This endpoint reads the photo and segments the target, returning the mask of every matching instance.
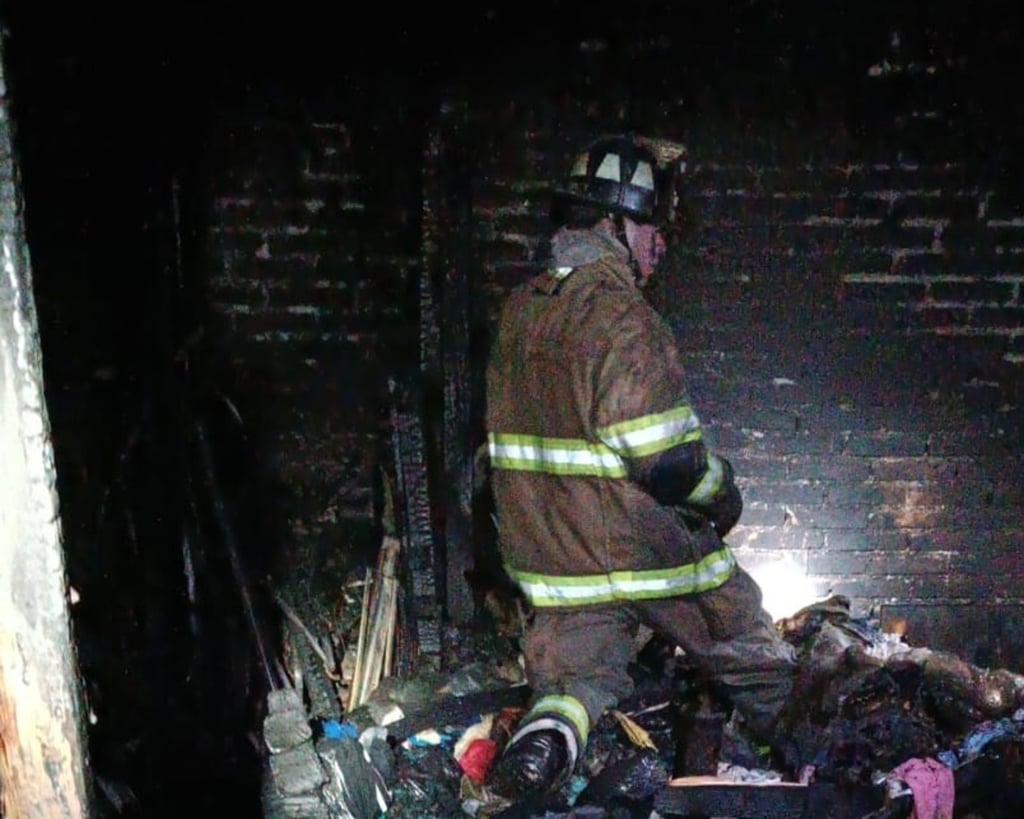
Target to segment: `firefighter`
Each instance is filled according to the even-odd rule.
[[[552,198],[551,265],[509,295],[501,310],[487,368],[487,426],[493,498],[503,565],[530,603],[532,614],[524,636],[524,657],[533,700],[493,771],[489,785],[498,794],[516,798],[563,785],[581,760],[590,729],[602,714],[633,691],[628,669],[640,623],[675,643],[724,691],[754,737],[770,743],[776,719],[791,690],[796,659],[761,606],[761,591],[722,540],[739,520],[743,505],[730,463],[705,445],[701,423],[687,395],[680,353],[672,330],[646,300],[641,290],[665,251],[664,225],[674,209],[673,171],[679,166],[649,149],[651,142],[620,135],[600,138],[584,148]]]

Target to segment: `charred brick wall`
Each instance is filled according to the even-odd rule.
[[[1024,204],[1015,167],[1004,161],[1020,122],[994,119],[996,69],[984,64],[985,39],[969,43],[970,68],[959,43],[942,39],[957,26],[952,18],[930,29],[894,13],[849,47],[845,21],[794,21],[775,38],[723,18],[725,52],[711,56],[676,23],[644,35],[586,36],[498,55],[510,70],[460,82],[383,144],[365,111],[281,118],[249,117],[221,130],[227,150],[211,198],[210,301],[239,376],[276,433],[266,448],[283,484],[311,494],[293,520],[294,535],[308,536],[339,515],[364,515],[387,367],[417,364],[419,320],[411,299],[426,241],[404,195],[381,194],[371,206],[366,193],[394,188],[387,170],[396,151],[427,162],[426,176],[473,199],[462,262],[472,267],[471,361],[481,363],[490,320],[503,295],[531,269],[544,242],[546,187],[577,138],[625,127],[683,140],[689,147],[688,230],[650,296],[677,330],[688,361],[692,395],[714,445],[734,462],[747,502],[732,539],[741,560],[770,585],[773,571],[789,566],[815,594],[844,593],[862,610],[909,621],[910,636],[985,660],[1020,662],[1021,538],[1020,387],[1024,332],[1020,286],[1024,276]],[[796,47],[807,34],[835,59],[817,64]],[[428,127],[459,144],[451,150],[425,151]],[[765,69],[741,51],[766,47]],[[715,69],[727,65],[746,59],[747,74]],[[459,156],[459,170],[437,164]],[[341,484],[356,487],[338,503]]]
[[[677,331],[688,360],[692,396],[716,447],[734,463],[746,498],[743,518],[730,538],[742,562],[757,574],[777,607],[781,570],[794,571],[812,594],[842,593],[895,627],[903,620],[913,641],[955,649],[978,661],[1023,665],[1024,647],[1017,616],[1022,600],[1020,406],[1024,307],[1019,289],[1024,278],[1024,194],[1000,160],[1007,132],[962,119],[963,64],[908,25],[880,40],[874,59],[861,59],[854,85],[857,104],[836,110],[825,88],[814,107],[770,99],[775,110],[680,101],[663,86],[647,94],[673,45],[667,38],[636,40],[625,49],[642,79],[617,88],[608,42],[583,41],[554,85],[538,80],[533,96],[476,93],[477,184],[474,190],[480,280],[494,310],[509,286],[522,280],[542,245],[546,183],[565,161],[565,145],[578,137],[624,127],[682,139],[691,151],[686,194],[690,228],[650,295]],[[792,574],[785,584],[781,609],[801,602]]]
[[[278,503],[286,523],[279,535],[284,562],[344,564],[352,549],[366,550],[374,524],[374,493],[382,450],[388,443],[388,378],[400,375],[416,355],[416,314],[409,296],[418,263],[417,168],[401,165],[401,149],[388,149],[388,125],[342,105],[324,105],[316,111],[292,109],[269,117],[245,113],[218,124],[213,134],[206,215],[206,308],[227,385],[238,402],[263,466],[268,503]]]

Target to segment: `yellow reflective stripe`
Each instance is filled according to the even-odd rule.
[[[708,454],[708,466],[700,481],[687,498],[688,502],[699,505],[710,503],[723,484],[725,467],[720,458],[713,454]]]
[[[490,433],[488,437],[489,450],[492,466],[499,469],[538,472],[557,475],[583,475],[616,478],[626,478],[626,466],[620,457],[603,444],[576,439],[547,438],[540,436],[514,434]]]
[[[527,726],[532,722],[545,715],[555,715],[575,728],[582,744],[585,746],[589,730],[589,716],[583,704],[577,698],[563,694],[553,694],[544,696],[538,699],[520,721],[520,725]]]
[[[702,440],[702,431],[698,418],[690,406],[680,406],[664,412],[652,414],[611,425],[597,430],[598,437],[610,448],[624,457],[641,457],[664,451],[680,444]]]
[[[736,568],[736,561],[730,549],[725,545],[697,562],[664,569],[621,571],[595,575],[561,576],[519,571],[511,567],[506,567],[509,574],[518,584],[529,601],[537,607],[562,606],[578,606],[629,600],[657,599],[694,593],[716,588],[728,580]]]

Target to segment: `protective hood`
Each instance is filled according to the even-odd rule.
[[[607,256],[612,256],[628,263],[630,256],[628,248],[610,234],[599,229],[571,230],[563,227],[554,234],[551,245],[553,266],[574,268],[593,263]]]

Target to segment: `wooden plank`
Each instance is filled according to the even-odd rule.
[[[532,691],[528,685],[517,685],[499,689],[482,691],[461,695],[451,695],[439,698],[428,711],[410,713],[401,719],[386,726],[389,737],[403,740],[421,731],[431,728],[442,730],[447,726],[467,726],[477,721],[480,716],[509,708],[526,708]]]
[[[440,453],[432,474],[444,515],[444,595],[446,615],[456,625],[467,626],[474,616],[474,603],[467,577],[472,568],[471,468],[473,459],[471,390],[470,323],[471,286],[475,264],[472,249],[471,159],[467,139],[466,107],[457,88],[449,90],[431,132],[424,156],[423,216],[424,262],[421,280],[421,322],[421,363],[427,383],[440,390],[431,408],[440,415]]]
[[[403,592],[407,638],[399,649],[398,674],[406,674],[416,670],[437,670],[441,667],[443,621],[439,558],[434,532],[427,466],[427,446],[423,426],[423,392],[414,384],[399,385],[393,378],[390,383],[392,401],[391,411],[393,456],[397,482],[396,491],[396,511],[399,515],[401,540],[404,564],[407,568]]]
[[[736,819],[801,819],[805,818],[808,802],[808,787],[793,783],[769,784],[736,783],[712,776],[693,776],[674,779],[655,799],[655,809],[667,816],[718,816]]]
[[[66,574],[58,510],[52,443],[43,390],[41,356],[30,269],[11,137],[10,98],[0,98],[0,369],[0,459],[4,473],[0,483],[0,747],[0,814],[12,819],[34,819],[89,816],[90,788],[86,773],[86,744],[76,658],[72,640]],[[0,75],[0,89],[7,87]]]
[[[655,809],[664,816],[713,816],[734,819],[857,819],[880,808],[884,802],[884,792],[881,788],[861,787],[842,787],[829,783],[813,783],[809,785],[788,782],[776,783],[741,783],[710,776],[693,776],[673,779],[655,798]]]

